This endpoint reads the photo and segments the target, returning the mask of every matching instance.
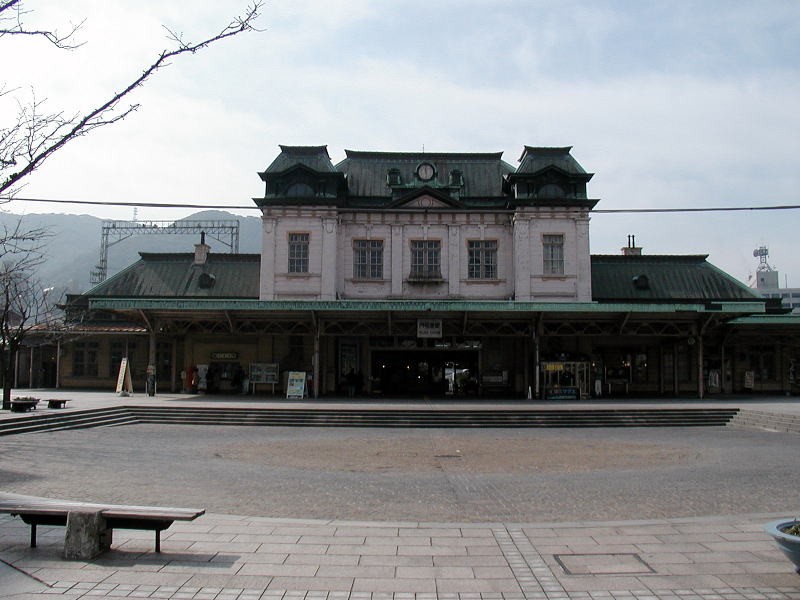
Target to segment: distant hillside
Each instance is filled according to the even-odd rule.
[[[79,293],[90,289],[90,273],[98,263],[100,258],[101,230],[102,219],[88,215],[48,214],[30,214],[22,217],[23,229],[46,228],[53,235],[47,242],[46,261],[40,268],[39,277],[44,285],[72,293]],[[111,246],[108,255],[108,275],[113,275],[139,259],[138,252],[192,252],[195,244],[199,242],[199,236],[181,235],[134,235]],[[261,222],[259,217],[244,217],[221,211],[202,211],[180,220],[238,220],[240,224],[239,253],[259,253],[261,248]],[[15,214],[0,212],[0,227],[14,227],[21,217]],[[226,253],[230,250],[211,236],[206,236],[206,242],[212,247],[212,252]]]

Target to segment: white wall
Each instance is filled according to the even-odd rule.
[[[343,211],[337,215],[336,209],[264,207],[260,299],[410,299],[527,300],[547,302],[591,301],[591,293],[588,216],[577,210],[541,208],[517,210],[517,214],[445,210],[386,210],[370,212]],[[442,282],[415,283],[408,280],[411,268],[411,240],[440,240]],[[353,241],[357,239],[383,239],[383,278],[379,280],[353,279]],[[467,244],[469,240],[497,240],[498,278],[490,280],[469,280]],[[543,270],[542,235],[563,234],[565,243],[565,274],[545,277]],[[310,234],[309,272],[305,274],[288,274],[288,236],[294,232]]]

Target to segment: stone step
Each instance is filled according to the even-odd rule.
[[[400,410],[266,409],[179,407],[143,407],[131,406],[111,409],[88,410],[9,419],[0,423],[0,435],[145,423],[150,424],[256,426],[374,427],[460,428],[481,427],[524,428],[547,427],[659,427],[726,426],[735,416],[738,409],[603,409],[503,410]]]
[[[731,421],[730,426],[735,427],[796,433],[800,433],[800,416],[780,414],[747,409],[742,409]]]

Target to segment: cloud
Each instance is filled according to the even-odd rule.
[[[505,159],[514,165],[523,145],[573,145],[573,155],[594,175],[589,193],[602,199],[600,207],[700,206],[795,203],[800,178],[794,163],[800,152],[800,77],[794,59],[800,50],[800,4],[794,1],[645,3],[637,1],[558,2],[468,0],[464,2],[274,1],[265,4],[262,33],[239,37],[192,56],[179,59],[134,96],[143,108],[122,124],[87,136],[53,158],[32,181],[25,194],[95,199],[229,202],[242,205],[263,191],[256,175],[275,157],[279,144],[328,144],[334,161],[343,158],[343,149],[471,151],[505,151]],[[3,73],[10,80],[37,83],[56,105],[72,109],[91,105],[140,71],[165,44],[162,22],[178,27],[193,37],[214,30],[241,7],[221,8],[217,2],[85,2],[47,9],[47,16],[89,15],[88,47],[66,55],[38,45]],[[781,269],[800,276],[800,257],[793,251],[795,214],[733,215],[662,217],[595,215],[592,224],[592,250],[616,253],[629,233],[636,233],[648,252],[710,252],[717,265],[745,278],[752,249],[766,238]],[[127,209],[106,214],[130,215]]]

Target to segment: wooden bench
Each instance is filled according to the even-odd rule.
[[[48,408],[53,409],[61,409],[65,408],[68,401],[70,400],[66,399],[47,399]]]
[[[20,517],[25,523],[31,526],[30,542],[32,549],[36,547],[37,525],[58,526],[68,526],[68,516],[72,511],[81,513],[94,512],[99,513],[105,521],[105,532],[108,537],[108,547],[114,529],[152,530],[155,534],[155,552],[159,554],[161,547],[160,533],[172,525],[175,520],[191,521],[206,513],[204,509],[111,505],[53,500],[44,498],[10,495],[6,497],[0,494],[0,512]]]
[[[35,410],[39,401],[38,399],[28,398],[20,398],[11,400],[11,412],[26,412],[30,411]]]

